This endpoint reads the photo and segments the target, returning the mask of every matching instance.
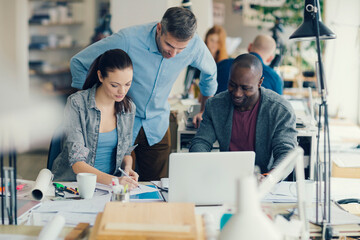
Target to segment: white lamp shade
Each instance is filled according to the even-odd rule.
[[[237,189],[237,210],[236,212],[225,225],[220,234],[220,240],[227,240],[242,239],[253,240],[265,239],[269,240],[281,240],[282,238],[281,234],[276,229],[273,223],[263,212],[260,205],[260,200],[258,196],[256,182],[254,176],[247,176],[238,180]]]

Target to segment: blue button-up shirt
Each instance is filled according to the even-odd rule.
[[[72,87],[78,88],[82,88],[89,68],[94,59],[105,51],[118,48],[127,52],[132,60],[134,72],[132,85],[128,93],[131,98],[136,104],[136,114],[133,132],[133,142],[134,142],[141,127],[143,126],[149,145],[153,145],[161,141],[167,130],[169,123],[169,104],[167,100],[173,85],[181,71],[189,65],[198,68],[201,72],[199,85],[201,93],[205,96],[209,96],[215,93],[217,88],[216,75],[216,64],[208,49],[200,37],[196,34],[190,41],[185,49],[174,57],[169,59],[163,58],[157,47],[156,40],[156,23],[135,26],[120,30],[119,32],[91,45],[76,55],[71,59]]]

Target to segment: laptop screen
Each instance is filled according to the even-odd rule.
[[[191,202],[197,205],[216,205],[235,202],[236,190],[236,180],[242,176],[254,173],[255,152],[235,152],[209,152],[187,153],[174,153],[170,154],[169,171],[169,189],[168,198],[169,202]]]

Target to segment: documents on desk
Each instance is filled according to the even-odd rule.
[[[106,203],[110,202],[111,196],[111,187],[109,186],[97,183],[95,192],[93,198],[85,200],[81,199],[77,200],[73,200],[74,195],[65,192],[65,198],[56,198],[56,201],[43,201],[41,206],[32,212],[32,218],[30,218],[27,224],[30,225],[44,225],[57,214],[60,214],[66,218],[66,225],[76,226],[80,222],[87,222],[91,225],[94,225],[97,214],[103,211]],[[138,202],[159,201],[163,201],[161,195],[156,187],[147,186],[143,184],[139,184],[139,188],[136,188],[130,191],[130,201]],[[76,188],[76,182],[65,183],[66,186]]]
[[[43,202],[41,206],[37,209],[36,208],[36,212],[63,212],[86,213],[97,213],[101,211],[103,211],[104,208],[106,203],[110,201],[110,199],[111,195],[109,193],[108,195],[97,197],[93,197],[92,199],[76,200],[53,201],[47,201]]]
[[[348,178],[337,178],[331,177],[331,199],[335,201],[348,198],[360,198],[360,179]],[[297,201],[297,195],[296,182],[282,181],[275,186],[262,200],[262,202],[285,202],[292,203]],[[314,197],[311,197],[313,203],[316,199],[315,196],[315,192],[314,185],[311,189],[314,193],[307,192],[306,200],[312,195]],[[306,190],[309,190],[305,185]],[[315,182],[312,183],[315,184]],[[307,183],[304,184],[307,185]]]
[[[360,179],[338,178],[331,178],[331,184],[332,188],[331,197],[332,200],[337,201],[341,199],[354,198],[360,198]],[[279,183],[272,189],[270,193],[265,196],[262,202],[285,202],[292,203],[297,201],[296,182],[288,182],[284,181]],[[331,225],[360,224],[360,217],[356,216],[345,211],[334,204],[332,204],[331,209]],[[316,222],[316,211],[314,207],[307,207],[307,216],[311,222]],[[320,220],[322,215],[321,210],[323,209],[319,209],[319,218]],[[312,200],[313,202],[316,200],[313,194]],[[357,230],[360,232],[360,229]]]
[[[356,198],[360,199],[360,179],[354,178],[336,178],[332,177],[331,180],[331,190],[332,200],[338,201],[338,200],[350,198]]]
[[[331,225],[339,225],[356,224],[360,224],[360,217],[357,216],[347,212],[340,208],[332,202],[331,207]],[[311,222],[315,223],[316,221],[316,211],[315,207],[307,207],[306,209],[308,218]],[[323,209],[319,208],[318,212],[319,219],[321,222]],[[360,231],[360,229],[357,230]]]
[[[298,202],[297,201],[296,182],[290,182],[282,181],[275,186],[262,200],[262,202],[279,202],[294,203]]]
[[[164,200],[162,196],[156,186],[152,185],[147,186],[142,184],[139,184],[139,187],[131,190],[130,195],[130,202],[163,202]]]
[[[360,129],[357,125],[353,124],[339,123],[338,121],[332,120],[330,122],[330,131],[331,151],[334,152],[348,152],[356,154],[360,154],[360,149],[356,147],[358,147],[360,143]],[[320,144],[323,144],[323,140],[322,142],[320,138]]]
[[[353,152],[352,152],[332,153],[332,161],[338,166],[344,168],[360,168],[360,149]]]
[[[1,240],[9,240],[7,239],[16,240],[36,240],[39,238],[36,236],[31,236],[23,235],[7,234],[1,234],[0,239]]]
[[[60,201],[44,201],[42,205],[32,213],[32,218],[29,224],[36,225],[44,225],[50,220],[57,214],[60,214],[65,217],[66,225],[76,225],[80,222],[87,222],[91,225],[95,224],[96,215],[104,209],[106,203],[110,201],[111,195],[110,193],[102,196],[95,196],[91,199],[87,200],[66,200]]]
[[[143,184],[139,184],[139,187],[137,188],[135,188],[130,191],[130,194],[131,196],[134,195],[146,193],[159,191],[156,188],[148,186]]]

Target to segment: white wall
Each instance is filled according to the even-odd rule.
[[[83,1],[71,3],[73,14],[74,20],[83,23],[77,27],[68,27],[67,30],[80,45],[86,45],[90,43],[91,38],[94,34],[94,30],[98,23],[96,17],[97,19],[97,11],[99,11],[96,4],[97,4],[96,0],[83,0]]]
[[[112,17],[111,27],[114,33],[125,27],[156,21],[160,21],[166,10],[170,7],[177,6],[181,6],[181,0],[138,0],[134,1],[130,0],[110,0],[110,10]],[[201,38],[204,38],[206,31],[213,25],[212,8],[212,0],[192,0],[192,9],[198,21],[198,33]],[[171,91],[170,97],[179,95],[183,92],[184,86],[185,70],[180,74]]]
[[[27,16],[28,0],[0,0],[0,53],[0,84],[15,85],[18,90],[17,94],[20,96],[24,96],[28,94],[29,90],[28,61],[28,37]]]
[[[325,15],[326,24],[338,37],[334,40],[326,41],[326,53],[324,58],[325,64],[325,75],[328,83],[329,95],[328,101],[330,114],[338,112],[339,116],[351,119],[355,122],[360,123],[360,109],[359,105],[360,99],[359,95],[360,89],[360,73],[359,69],[360,65],[360,34],[359,30],[360,22],[360,1],[356,0],[327,0],[325,7]]]
[[[160,21],[162,16],[166,10],[168,8],[178,4],[173,1],[155,0],[147,1],[149,0],[138,0],[134,1],[130,0],[110,0],[110,11],[112,16],[111,27],[114,33],[123,28],[134,25],[138,25],[155,21]]]
[[[240,45],[240,48],[247,50],[248,45],[252,42],[257,35],[262,34],[266,34],[270,35],[273,33],[269,29],[273,26],[265,26],[261,29],[258,29],[257,26],[248,26],[244,23],[242,15],[238,12],[234,12],[232,8],[232,0],[215,0],[213,1],[225,4],[225,20],[224,27],[229,37],[241,37],[242,41]],[[293,33],[294,29],[289,27],[285,28],[283,33],[280,33],[280,36],[285,43],[289,43],[289,36]]]

